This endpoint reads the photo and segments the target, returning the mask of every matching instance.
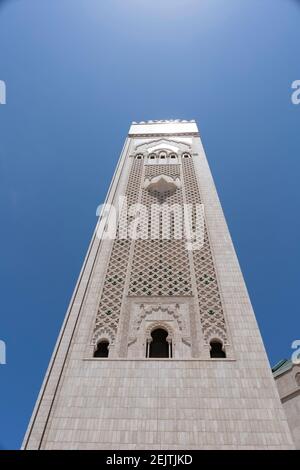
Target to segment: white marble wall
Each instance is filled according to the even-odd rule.
[[[284,414],[271,377],[267,378],[264,369],[238,369],[235,361],[161,360],[102,360],[92,359],[84,361],[75,360],[69,363],[68,371],[63,380],[59,396],[49,424],[42,448],[47,449],[66,449],[70,448],[87,449],[126,449],[253,449],[257,448],[272,449],[286,449],[291,447],[291,440]]]
[[[279,394],[282,401],[284,410],[286,414],[288,422],[292,435],[294,441],[297,449],[300,449],[300,364],[294,364],[289,370],[278,376],[275,379]]]

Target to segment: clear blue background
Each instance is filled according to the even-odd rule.
[[[96,206],[103,201],[130,123],[134,120],[161,119],[196,119],[258,320],[271,364],[291,355],[291,342],[299,337],[299,189],[300,107],[291,103],[291,82],[300,78],[299,55],[300,33],[300,0],[7,0],[0,2],[0,78],[7,84],[7,104],[0,107],[0,212],[1,228],[0,287],[0,338],[7,343],[7,365],[0,367],[0,443],[3,448],[16,448],[20,445],[96,221]]]

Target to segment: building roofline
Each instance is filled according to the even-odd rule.
[[[284,373],[293,368],[293,363],[291,360],[283,359],[280,361],[272,367],[272,371],[274,378]]]

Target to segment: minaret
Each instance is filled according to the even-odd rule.
[[[80,274],[24,440],[24,449],[292,449],[293,443],[238,262],[200,139],[195,121],[174,120],[132,123]]]

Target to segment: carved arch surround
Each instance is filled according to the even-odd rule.
[[[135,148],[135,150],[141,152],[146,151],[150,148],[151,149],[156,146],[161,145],[167,146],[168,151],[173,151],[174,153],[174,149],[172,149],[172,145],[176,147],[183,152],[187,151],[191,151],[192,147],[192,145],[185,142],[172,140],[170,139],[161,138],[138,144]],[[166,148],[162,148],[156,150],[160,150],[158,151],[166,150]]]
[[[167,341],[172,344],[172,357],[185,358],[191,357],[191,337],[189,315],[189,306],[185,303],[148,303],[141,302],[135,303],[135,308],[131,310],[134,315],[131,322],[129,331],[130,331],[127,342],[127,357],[133,358],[136,357],[144,357],[145,351],[146,345],[152,342],[152,338],[151,334],[155,329],[162,328],[168,333]],[[184,318],[187,314],[188,318]]]
[[[225,345],[228,345],[228,341],[226,335],[222,329],[217,327],[218,326],[212,325],[214,326],[209,327],[205,333],[204,335],[204,339],[207,345],[208,343],[209,345],[212,340],[218,340],[222,342],[223,347],[225,347]]]
[[[144,189],[146,189],[150,191],[156,191],[160,193],[162,193],[168,191],[175,191],[179,188],[181,188],[181,183],[179,178],[174,178],[165,174],[161,173],[160,175],[145,179],[143,185]]]
[[[161,312],[166,312],[176,320],[177,320],[178,326],[180,331],[185,330],[185,324],[180,314],[179,308],[179,304],[169,305],[163,305],[161,304],[144,306],[146,305],[142,304],[140,306],[140,312],[137,317],[134,323],[134,332],[137,333],[140,328],[142,322],[146,317],[154,312],[163,311]]]
[[[173,340],[174,334],[173,329],[167,322],[154,320],[154,321],[149,324],[146,330],[146,339],[148,342],[152,342],[152,335],[151,337],[152,332],[158,329],[162,329],[166,331],[168,334],[166,341],[169,342]]]
[[[114,346],[115,340],[115,335],[111,329],[109,327],[105,326],[96,331],[93,337],[93,339],[92,343],[94,347],[95,348],[96,348],[99,342],[105,340],[109,341],[109,347]]]

